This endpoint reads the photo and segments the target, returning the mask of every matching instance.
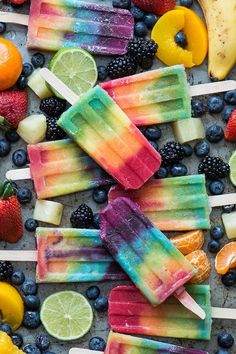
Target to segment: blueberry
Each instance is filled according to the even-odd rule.
[[[104,351],[106,346],[106,342],[100,337],[94,337],[90,339],[89,344],[89,349],[92,350],[100,351]]]
[[[224,190],[225,190],[225,186],[223,182],[219,180],[214,180],[216,181],[211,181],[209,185],[209,190],[212,195],[219,195],[223,194]]]
[[[193,149],[190,144],[185,143],[185,144],[182,145],[182,147],[184,150],[185,157],[190,157],[193,153]]]
[[[125,9],[130,9],[131,5],[131,0],[113,0],[112,3],[113,7]]]
[[[27,188],[20,188],[17,192],[17,198],[18,200],[21,204],[25,204],[30,202],[32,198],[32,192]]]
[[[2,324],[0,324],[0,331],[4,332],[8,334],[10,337],[12,334],[12,329],[10,325],[6,323]]]
[[[144,20],[143,18],[145,25],[146,23],[147,28],[152,29],[156,23],[158,19],[158,17],[154,14],[151,13],[149,14],[150,13],[144,15]]]
[[[235,106],[229,107],[231,106],[226,106],[228,107],[225,107],[222,113],[222,120],[227,123],[228,122],[233,110],[235,110],[236,108]]]
[[[217,350],[218,351],[214,354],[229,354],[228,350],[224,349],[221,349]]]
[[[31,62],[35,69],[36,68],[42,68],[44,66],[45,62],[45,58],[43,54],[41,53],[36,53],[32,56],[31,61]]]
[[[40,300],[38,296],[36,295],[26,295],[25,297],[24,295],[23,301],[24,299],[24,303],[28,310],[32,310],[34,311],[39,309],[40,305]]]
[[[219,346],[220,346],[227,349],[232,347],[234,343],[234,339],[231,334],[226,332],[223,332],[219,334],[217,339]]]
[[[27,62],[23,64],[22,75],[26,76],[27,77],[31,75],[34,69],[33,68],[33,67],[31,63],[27,63]]]
[[[146,13],[139,8],[135,6],[132,6],[130,11],[133,16],[135,21],[139,21],[143,19],[145,14]]]
[[[159,139],[160,139],[160,138],[162,134],[160,128],[154,125],[153,126],[147,127],[143,132],[144,136],[149,140],[155,141]]]
[[[99,213],[95,213],[94,216],[93,221],[93,225],[95,229],[100,229],[100,217]]]
[[[6,30],[6,24],[2,22],[0,22],[0,34],[3,34]]]
[[[221,247],[220,244],[217,240],[212,240],[210,241],[209,242],[207,246],[209,251],[209,252],[214,253],[220,252],[219,251]]]
[[[107,67],[103,66],[99,66],[97,67],[98,71],[98,79],[99,81],[103,81],[107,78],[108,74],[108,72]]]
[[[9,153],[11,149],[11,146],[9,142],[5,139],[0,139],[0,157],[6,157]]]
[[[180,0],[180,5],[182,6],[186,6],[184,7],[190,8],[193,4],[193,0]]]
[[[158,145],[155,141],[151,140],[149,140],[150,145],[152,145],[152,147],[156,150],[158,150]]]
[[[86,291],[86,295],[89,300],[96,300],[100,294],[100,289],[96,286],[90,286]]]
[[[223,139],[224,137],[224,131],[222,127],[216,124],[214,124],[207,128],[206,135],[207,140],[212,143],[217,143]]]
[[[5,133],[5,137],[7,140],[8,141],[11,143],[17,142],[18,141],[20,137],[15,130],[10,130]]]
[[[184,176],[187,175],[188,171],[186,166],[184,164],[180,163],[176,164],[173,164],[175,165],[171,166],[170,170],[170,174],[174,177],[180,176]]]
[[[102,312],[107,311],[108,307],[108,301],[107,297],[103,296],[99,296],[95,301],[94,303],[94,307],[98,312]]]
[[[140,37],[145,37],[147,35],[148,31],[148,29],[146,25],[143,21],[138,21],[137,23],[136,21],[134,28],[134,32],[135,36]]]
[[[210,113],[219,113],[223,110],[224,106],[224,102],[222,98],[219,96],[213,96],[208,99],[207,106],[209,110]]]
[[[37,293],[38,287],[38,286],[35,282],[35,281],[28,279],[30,280],[25,280],[23,284],[22,285],[22,290],[25,295],[35,295]]]
[[[188,44],[186,36],[184,33],[184,32],[181,31],[179,32],[175,35],[175,41],[177,45],[183,48],[186,48],[187,44]]]
[[[198,99],[192,99],[191,104],[192,112],[192,116],[195,117],[200,117],[206,113],[206,107],[203,101],[202,101]]]
[[[16,271],[14,272],[13,273],[11,279],[12,284],[17,285],[22,285],[25,280],[25,274],[21,271]]]
[[[234,90],[229,91],[224,94],[224,98],[225,102],[232,105],[236,104],[236,89]]]
[[[38,221],[32,218],[30,218],[26,220],[24,225],[26,230],[30,232],[34,232],[38,226]]]
[[[94,201],[95,202],[99,204],[105,203],[106,202],[108,198],[108,194],[107,190],[101,187],[94,189],[93,192],[92,196]]]
[[[48,335],[44,333],[40,334],[36,337],[36,342],[35,342],[37,347],[41,350],[43,351],[48,349],[50,345],[50,341]]]
[[[233,268],[233,270],[231,270],[222,276],[221,280],[224,285],[228,287],[230,287],[234,285],[236,285],[236,272]]]
[[[210,151],[210,147],[208,142],[204,140],[200,141],[194,146],[194,151],[196,155],[196,156],[201,158],[206,156],[208,155]]]
[[[21,348],[21,347],[23,344],[23,339],[21,335],[17,333],[15,333],[11,335],[11,339],[14,345],[15,345],[19,348]]]
[[[213,226],[212,226],[210,230],[210,234],[211,236],[214,240],[218,240],[222,238],[223,238],[224,234],[224,229],[221,227],[223,226],[217,225]]]
[[[169,172],[167,168],[163,166],[161,166],[158,171],[154,174],[154,177],[158,179],[163,178],[169,177],[168,176]]]
[[[223,213],[230,213],[234,211],[235,209],[235,205],[226,205],[222,207]]]
[[[22,149],[19,149],[15,151],[12,156],[12,161],[15,166],[20,167],[25,166],[28,161],[28,159],[26,151]]]
[[[27,328],[31,329],[35,329],[39,327],[40,323],[40,316],[38,312],[34,311],[25,311],[23,321],[24,326]]]
[[[24,75],[20,75],[19,79],[17,80],[16,85],[19,90],[24,90],[27,86],[28,82],[28,78]]]
[[[29,354],[41,354],[41,351],[33,344],[26,344],[23,348],[24,353]]]

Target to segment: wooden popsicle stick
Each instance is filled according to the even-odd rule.
[[[229,205],[236,204],[236,193],[227,193],[229,194],[225,194],[216,196],[209,196],[209,202],[211,207],[215,207]]]
[[[227,81],[223,81],[208,83],[190,86],[190,95],[193,96],[198,96],[216,93],[221,92],[223,92],[236,89],[236,81],[234,80],[225,80]]]
[[[236,318],[236,309],[227,308],[223,308],[213,307],[211,308],[212,312],[212,318],[221,319],[231,319],[235,320]]]
[[[5,177],[6,175],[6,178],[13,181],[20,180],[31,179],[30,170],[29,168],[25,168],[23,169],[15,169],[7,171]]]
[[[37,251],[33,250],[29,251],[30,250],[0,250],[0,260],[3,261],[37,261]]]
[[[185,307],[200,318],[204,320],[206,316],[206,314],[205,312],[192,297],[191,297],[183,286],[182,286],[176,290],[173,294],[182,304]]]
[[[77,348],[72,348],[69,352],[69,354],[102,354],[105,352],[91,350],[87,349]]]
[[[10,23],[17,24],[21,25],[28,26],[29,21],[29,17],[28,15],[12,13],[8,12],[0,12],[0,22]]]

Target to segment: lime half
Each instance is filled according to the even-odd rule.
[[[96,63],[93,57],[86,51],[80,48],[63,48],[58,51],[52,58],[49,64],[49,69],[70,88],[73,92],[79,96],[83,95],[85,93],[94,86],[97,80],[97,68]],[[54,94],[61,98],[60,94],[54,89],[50,87]]]
[[[233,185],[236,186],[236,150],[232,155],[229,161],[230,169],[230,179]]]
[[[50,335],[60,340],[68,341],[73,340],[80,338],[86,334],[91,327],[93,319],[93,314],[92,309],[85,297],[78,293],[73,291],[63,291],[50,295],[52,296],[47,297],[43,303],[40,313],[41,320],[45,328]]]

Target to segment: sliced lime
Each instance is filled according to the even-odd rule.
[[[91,327],[93,319],[93,314],[92,309],[85,297],[78,293],[73,291],[64,291],[55,293],[45,299],[42,306],[40,313],[41,320],[45,328],[50,335],[60,340],[68,341],[73,340],[80,338],[86,334]]]
[[[230,179],[233,185],[236,186],[236,150],[232,155],[229,161],[230,169]]]
[[[49,69],[70,88],[73,92],[79,96],[83,95],[85,93],[94,86],[97,80],[97,68],[96,63],[93,57],[86,51],[80,48],[62,48],[54,55],[49,64]],[[54,94],[61,98],[59,93],[54,89],[50,87]]]

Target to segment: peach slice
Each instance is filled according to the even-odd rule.
[[[202,230],[194,230],[171,238],[170,240],[179,250],[183,255],[187,255],[192,252],[201,249],[203,245],[204,241],[204,235]]]
[[[193,266],[197,271],[197,273],[190,279],[189,283],[194,284],[199,284],[203,282],[207,279],[209,278],[210,273],[211,269],[211,265],[207,257],[206,253],[202,250],[197,250],[187,255],[186,258]]]
[[[184,7],[176,6],[175,9],[166,13],[158,20],[151,33],[151,37],[158,45],[157,57],[164,63],[167,65],[183,64],[185,67],[189,68],[202,63],[207,55],[208,43],[207,29],[202,19],[193,11]],[[175,36],[179,31],[183,31],[186,35],[188,44],[185,49],[177,45],[175,41]]]
[[[236,266],[236,242],[231,242],[227,244],[217,253],[215,260],[215,266],[217,273],[223,275],[227,273],[231,268],[235,268]]]

